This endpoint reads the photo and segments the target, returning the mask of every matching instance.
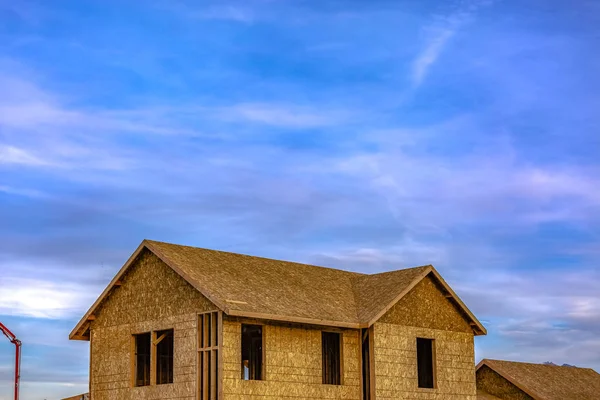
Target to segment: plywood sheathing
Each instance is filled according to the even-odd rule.
[[[474,371],[474,346],[472,333],[454,332],[428,328],[404,326],[388,323],[376,322],[373,328],[376,396],[377,400],[390,399],[409,399],[466,400],[476,400],[476,389]],[[416,341],[416,337],[421,337],[434,339],[435,359],[435,378],[436,389],[418,389]]]
[[[245,381],[241,379],[241,338],[241,322],[237,319],[225,319],[223,329],[223,391],[225,400],[292,399],[360,399],[360,376],[361,372],[359,334],[359,330],[342,329],[342,363],[343,367],[342,378],[342,385],[322,385],[321,327],[301,326],[267,323],[263,327],[263,341],[265,349],[265,381]]]
[[[132,266],[122,278],[123,285],[106,297],[96,313],[96,318],[91,324],[91,357],[93,361],[91,368],[91,395],[94,400],[122,399],[126,400],[166,398],[195,399],[196,391],[196,363],[197,312],[214,310],[215,306],[157,257],[146,249],[140,253]],[[174,328],[174,371],[173,384],[157,385],[132,388],[131,349],[132,334]]]
[[[493,377],[498,381],[498,376],[535,400],[600,400],[600,375],[593,369],[562,366],[485,359],[477,366],[477,384],[480,389],[503,398],[501,394],[496,393],[495,388],[491,382]]]
[[[411,291],[400,300],[385,314],[378,321],[385,322],[394,324],[459,332],[472,333],[472,328],[466,315],[450,300],[446,297],[440,286],[431,276],[427,276],[420,281]]]
[[[487,393],[494,395],[506,400],[535,400],[516,386],[488,367],[484,366],[478,370],[476,374],[477,388]]]

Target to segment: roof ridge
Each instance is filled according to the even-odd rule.
[[[406,271],[418,269],[423,269],[429,267],[433,267],[433,265],[429,264],[425,264],[427,265],[422,265],[418,266],[405,268],[392,270],[380,272],[373,274],[364,274],[367,276],[383,276],[381,275],[396,273],[402,271]]]
[[[547,367],[570,368],[571,369],[591,370],[597,372],[593,368],[587,367],[581,367],[573,365],[563,365],[551,364],[541,363],[527,362],[510,360],[492,359],[484,358],[481,362],[498,362],[503,363],[520,364],[540,366]]]
[[[358,272],[350,271],[338,268],[329,267],[302,262],[278,259],[241,253],[230,251],[220,250],[201,247],[196,246],[184,245],[167,242],[148,239],[144,239],[144,242],[162,244],[179,247],[184,247],[192,249],[207,251],[216,253],[220,253],[238,256],[247,257],[277,262],[280,262],[305,266],[308,267],[318,268],[343,272],[347,274],[354,275],[353,277],[368,276],[375,275],[373,274],[367,274]]]
[[[600,375],[594,368],[588,367],[580,367],[576,365],[565,365],[549,364],[528,362],[522,361],[504,360],[500,360],[489,358],[485,358],[481,360],[481,364],[483,365],[487,362],[491,361],[492,363],[499,362],[501,363],[516,364],[533,365],[541,367],[554,368],[567,368],[571,370],[575,369],[587,371],[591,371],[599,375]]]

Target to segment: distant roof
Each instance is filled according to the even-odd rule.
[[[562,366],[484,359],[478,364],[477,369],[487,366],[536,400],[600,400],[600,375],[592,369],[567,366]]]
[[[63,400],[88,400],[89,398],[89,393],[86,393],[82,394],[66,398],[62,399]]]
[[[427,275],[432,274],[445,290],[447,295],[472,323],[475,334],[485,334],[486,330],[431,265],[369,275],[304,264],[154,241],[144,240],[76,327],[71,334],[71,339],[85,339],[82,327],[103,299],[117,285],[120,278],[134,261],[142,250],[147,249],[157,256],[218,307],[228,315],[353,328],[367,327],[372,324]]]

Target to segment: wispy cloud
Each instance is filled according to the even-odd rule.
[[[32,189],[27,189],[11,187],[3,185],[0,185],[0,193],[4,193],[6,194],[26,197],[35,198],[45,198],[48,196],[43,192],[38,190]]]
[[[435,15],[434,22],[424,27],[423,32],[426,38],[424,46],[412,63],[412,78],[413,86],[417,87],[422,84],[428,73],[430,68],[435,64],[449,42],[465,25],[473,20],[477,11],[482,7],[491,5],[492,0],[472,0],[474,1],[458,4],[458,10],[446,15]]]
[[[256,17],[256,11],[242,3],[231,2],[227,2],[210,5],[206,4],[200,9],[192,6],[188,3],[184,1],[170,1],[166,3],[159,3],[158,7],[169,11],[175,13],[179,16],[190,19],[197,20],[219,20],[235,22],[247,24],[252,23]]]
[[[429,40],[426,46],[417,57],[413,63],[413,72],[412,81],[415,86],[419,86],[423,81],[429,69],[437,60],[448,41],[455,35],[457,27],[452,27],[443,29],[435,34],[433,38]]]
[[[347,123],[356,118],[356,115],[351,117],[348,113],[343,113],[339,111],[329,111],[321,109],[319,110],[314,107],[305,107],[289,104],[247,103],[221,108],[219,113],[222,118],[226,119],[258,123],[278,127],[301,128],[309,128],[330,126],[342,123]]]
[[[2,145],[0,142],[0,164],[13,164],[29,166],[46,166],[50,164],[41,158],[37,156],[32,154],[28,151],[14,146],[8,145]]]

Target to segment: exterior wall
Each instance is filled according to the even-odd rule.
[[[91,327],[91,359],[90,384],[92,400],[116,399],[120,400],[139,399],[196,399],[197,313],[216,309],[213,305],[195,289],[153,254],[145,250],[139,256],[136,262],[122,279],[122,286],[115,289],[101,306]],[[154,385],[142,387],[132,387],[132,335],[137,333],[174,328],[174,367],[172,384]]]
[[[478,389],[498,397],[504,400],[533,400],[533,398],[525,393],[513,384],[491,369],[488,366],[484,365],[476,372],[477,389]]]
[[[453,400],[476,400],[475,366],[474,359],[474,334],[469,324],[457,309],[443,294],[432,279],[426,278],[382,317],[374,326],[373,337],[376,399]],[[421,337],[434,339],[435,351],[435,389],[418,388],[416,338]]]
[[[264,367],[265,375],[263,381],[245,381],[241,379],[241,322],[225,318],[223,325],[223,391],[225,400],[291,399],[360,399],[360,379],[361,369],[359,335],[359,330],[342,330],[342,385],[322,385],[321,329],[313,327],[267,324],[263,326]]]

